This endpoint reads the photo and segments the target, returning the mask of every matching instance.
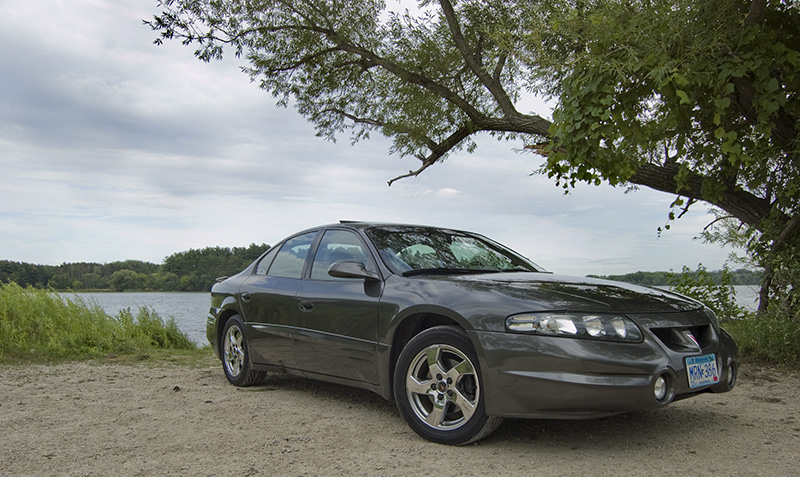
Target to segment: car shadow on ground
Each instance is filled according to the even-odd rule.
[[[524,445],[550,446],[561,449],[619,451],[629,451],[632,446],[650,446],[668,442],[662,431],[666,428],[670,429],[669,441],[681,439],[688,443],[701,439],[696,430],[725,432],[738,417],[726,411],[723,404],[711,394],[692,399],[676,402],[663,409],[633,412],[609,417],[580,420],[548,419],[505,419],[502,425],[491,435],[481,442],[485,444]],[[314,407],[353,409],[378,417],[388,427],[405,425],[400,418],[395,404],[370,391],[283,374],[270,374],[265,384],[247,389],[251,392],[272,392],[287,393],[287,400],[300,398],[311,401]]]
[[[651,447],[669,443],[684,442],[688,444],[703,438],[698,433],[698,429],[702,429],[704,435],[715,430],[722,432],[731,428],[731,424],[737,417],[724,412],[718,404],[710,403],[711,407],[704,409],[694,406],[690,408],[683,406],[684,402],[679,402],[662,409],[627,413],[609,417],[580,420],[546,419],[506,419],[494,434],[487,438],[487,443],[502,442],[507,445],[535,443],[539,446],[550,446],[561,449],[582,450],[595,450],[609,452],[626,452],[637,446]],[[665,429],[669,429],[668,436]]]

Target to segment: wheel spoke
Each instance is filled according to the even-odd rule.
[[[449,397],[449,400],[455,404],[461,411],[463,415],[464,420],[469,420],[471,416],[475,413],[476,409],[475,402],[469,399],[462,393],[457,389],[455,389],[453,395]]]
[[[407,376],[406,385],[408,392],[415,394],[421,394],[425,395],[432,394],[431,384],[434,382],[430,379],[420,381],[414,376],[410,375]]]
[[[240,363],[240,362],[237,357],[233,356],[232,356],[229,362],[230,366],[231,374],[235,376],[239,374],[241,368]]]
[[[442,427],[446,415],[445,411],[446,401],[440,401],[442,402],[435,401],[433,408],[429,414],[425,418],[426,423],[434,428],[438,428]]]
[[[440,363],[441,349],[439,346],[432,346],[427,349],[426,354],[428,367],[430,371],[430,376],[435,377],[437,373],[442,373],[443,371]]]
[[[229,339],[230,345],[233,349],[237,349],[240,347],[241,343],[240,335],[239,335],[232,330],[229,333]]]
[[[475,371],[472,364],[466,359],[465,359],[459,363],[448,371],[447,375],[452,378],[454,382],[457,382],[460,377],[467,375],[474,375]]]

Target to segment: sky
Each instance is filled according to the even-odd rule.
[[[388,187],[387,181],[419,166],[417,159],[389,154],[389,141],[374,133],[371,140],[352,144],[347,135],[331,143],[315,136],[312,125],[290,107],[284,109],[240,71],[246,60],[229,55],[221,62],[202,63],[193,56],[193,49],[174,41],[154,46],[155,33],[141,22],[160,12],[156,0],[0,0],[0,155],[0,260],[56,265],[73,262],[111,262],[131,259],[160,263],[172,253],[207,247],[235,247],[276,242],[299,230],[341,220],[396,222],[442,226],[479,232],[511,247],[550,271],[578,276],[695,268],[700,262],[710,270],[721,269],[731,251],[693,239],[712,218],[702,206],[696,206],[660,237],[656,231],[666,223],[673,196],[645,189],[627,193],[622,187],[580,185],[567,195],[548,178],[530,174],[544,162],[540,156],[517,152],[523,144],[480,136],[475,153],[459,152],[416,178],[403,179]],[[549,117],[549,105],[528,97],[521,110]]]

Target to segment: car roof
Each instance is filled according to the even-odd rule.
[[[379,228],[392,228],[415,229],[425,229],[440,230],[477,235],[481,235],[474,232],[447,227],[427,225],[417,224],[402,223],[386,222],[368,221],[340,220],[338,223],[325,225],[316,228],[333,228],[343,226],[345,226],[361,230],[374,227]]]

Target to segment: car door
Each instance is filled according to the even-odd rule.
[[[382,283],[376,280],[331,277],[327,272],[332,263],[343,260],[358,261],[364,264],[368,270],[377,271],[377,267],[369,251],[357,234],[349,230],[331,229],[324,233],[317,248],[308,277],[302,280],[297,291],[302,326],[296,331],[295,356],[298,367],[309,372],[377,384],[377,367],[376,360],[378,307]]]
[[[314,231],[290,238],[274,252],[268,253],[257,266],[256,272],[245,281],[240,288],[240,299],[247,329],[247,335],[252,359],[254,363],[275,365],[290,368],[297,368],[293,350],[294,328],[299,325],[300,315],[296,294],[306,267],[305,263],[311,246],[318,232]]]

